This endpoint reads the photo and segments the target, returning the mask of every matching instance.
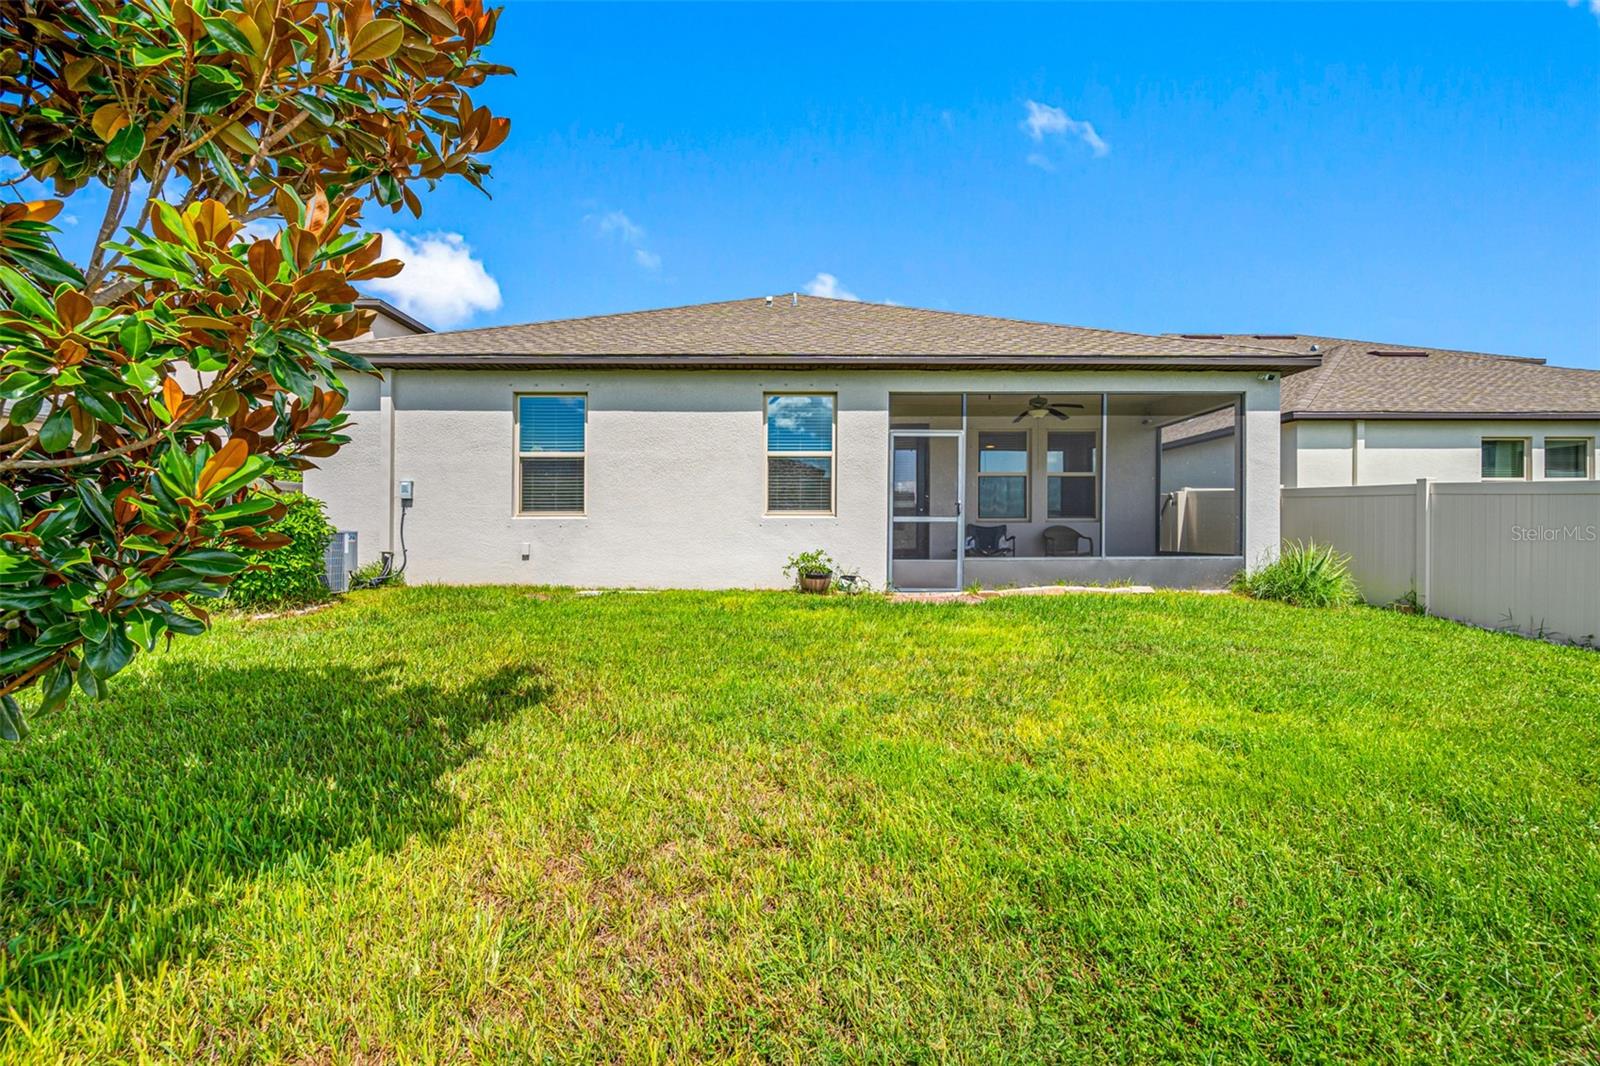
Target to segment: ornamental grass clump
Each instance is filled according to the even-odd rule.
[[[1241,571],[1231,583],[1234,591],[1262,600],[1273,600],[1304,607],[1334,607],[1352,605],[1362,602],[1359,586],[1349,571],[1349,556],[1340,553],[1330,545],[1319,545],[1312,540],[1303,544],[1296,542],[1286,544],[1278,559],[1253,571]]]

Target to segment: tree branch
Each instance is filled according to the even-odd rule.
[[[122,168],[114,182],[103,220],[97,235],[89,264],[85,272],[85,289],[92,291],[104,276],[105,244],[112,236],[126,209],[128,193],[135,171],[135,162],[130,162]]]

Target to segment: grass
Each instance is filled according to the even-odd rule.
[[[40,721],[30,743],[0,753],[0,1060],[335,1062],[722,1059],[899,1061],[1593,1061],[1600,1052],[1600,661],[1592,654],[1379,610],[1312,611],[1224,596],[1002,598],[974,606],[769,594],[607,594],[423,587],[358,594],[322,613],[264,621],[236,620],[133,667],[104,702]]]

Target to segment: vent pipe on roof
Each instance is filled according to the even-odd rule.
[[[798,303],[798,293],[794,291],[791,295],[791,307],[797,307]]]
[[[773,296],[769,295],[765,297],[765,304],[769,307],[773,305]]]

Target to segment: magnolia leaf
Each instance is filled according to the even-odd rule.
[[[350,59],[354,62],[365,62],[387,58],[399,49],[404,37],[404,26],[396,19],[380,18],[366,24],[357,32],[351,44]]]
[[[136,319],[123,326],[119,334],[119,343],[130,359],[137,361],[150,349],[152,342],[152,333],[149,326],[145,321]]]
[[[202,19],[197,15],[189,0],[172,0],[171,13],[174,28],[185,42],[191,43],[197,40],[205,31]]]
[[[229,477],[243,465],[249,454],[249,448],[244,440],[236,437],[231,439],[214,455],[208,460],[202,470],[197,483],[197,491],[203,498],[218,483]]]
[[[122,128],[108,143],[106,149],[106,160],[115,167],[120,168],[137,159],[144,149],[145,135],[142,126],[130,123]]]
[[[12,261],[38,279],[51,287],[63,284],[83,286],[85,279],[75,266],[53,252],[12,247],[6,250],[6,254]]]
[[[65,406],[56,409],[45,421],[39,431],[39,445],[44,451],[52,453],[60,451],[69,446],[72,440],[74,429],[70,412]]]
[[[175,420],[184,402],[186,395],[180,384],[173,377],[167,377],[162,384],[162,401],[169,414],[169,420]]]
[[[73,671],[64,659],[46,673],[42,688],[41,702],[36,713],[43,715],[58,709],[65,704],[71,692],[73,681]]]
[[[56,321],[56,315],[53,307],[45,301],[35,286],[23,275],[11,267],[0,265],[0,283],[12,296],[12,308],[26,315],[52,322]]]
[[[0,696],[0,740],[11,742],[19,742],[28,736],[29,729],[19,704],[10,694]]]
[[[61,200],[52,199],[50,200],[42,200],[28,201],[24,204],[26,221],[44,223],[53,219],[62,209],[65,202]]]
[[[222,17],[204,18],[203,23],[209,35],[229,51],[241,53],[253,56],[257,54],[254,44],[232,23]]]
[[[235,574],[243,570],[248,564],[247,560],[236,554],[219,549],[199,549],[175,557],[173,561],[174,566],[196,574],[207,576],[225,576]]]
[[[128,665],[136,651],[135,646],[129,638],[122,623],[119,621],[112,626],[100,642],[87,644],[84,649],[84,665],[95,674],[98,680],[103,680],[115,675]]]
[[[103,141],[109,142],[129,121],[128,117],[118,104],[108,103],[98,108],[91,117],[91,126],[96,135]]]
[[[68,87],[77,92],[83,91],[87,86],[89,77],[100,63],[95,57],[83,57],[67,63],[64,68],[64,74]]]

